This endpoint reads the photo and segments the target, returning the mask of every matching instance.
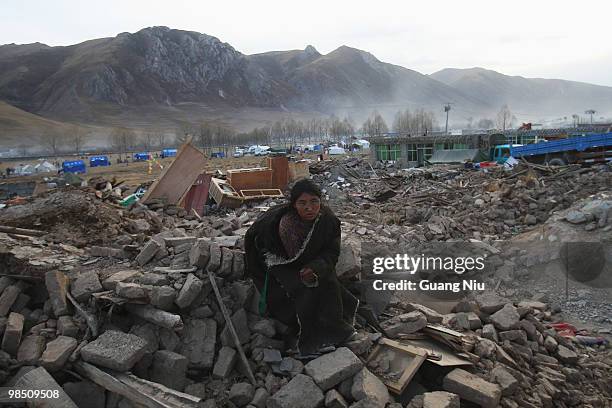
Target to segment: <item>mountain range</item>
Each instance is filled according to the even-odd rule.
[[[445,69],[430,75],[380,61],[370,53],[345,46],[323,55],[310,45],[303,50],[277,51],[251,55],[242,54],[230,45],[206,34],[160,27],[150,27],[134,33],[121,33],[115,37],[96,39],[69,46],[49,46],[39,43],[20,45],[10,44],[0,46],[0,102],[0,132],[4,131],[5,137],[35,133],[37,128],[27,118],[37,118],[37,123],[76,123],[98,130],[116,126],[174,128],[182,121],[196,122],[205,119],[219,120],[239,130],[245,130],[285,117],[306,118],[332,114],[349,116],[359,123],[375,108],[389,120],[397,110],[423,108],[437,112],[442,120],[442,104],[452,103],[451,122],[463,123],[468,118],[493,117],[503,104],[508,104],[519,119],[562,117],[592,109],[601,114],[612,113],[612,87],[608,87],[555,79],[532,79],[505,75],[481,68],[463,69]],[[23,112],[15,116],[15,108]]]

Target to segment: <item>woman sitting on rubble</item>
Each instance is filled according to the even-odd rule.
[[[341,235],[340,222],[329,207],[321,205],[321,189],[308,178],[297,181],[291,190],[289,203],[273,207],[265,213],[250,227],[245,236],[246,270],[260,292],[260,314],[266,313],[289,326],[288,341],[296,340],[301,355],[315,354],[328,346],[341,344],[354,334],[354,319],[359,301],[339,283],[335,271],[335,266],[339,256]],[[290,348],[296,344],[288,343]]]

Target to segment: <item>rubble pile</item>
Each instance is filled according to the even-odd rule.
[[[30,198],[26,204],[9,207],[0,212],[0,224],[14,227],[31,228],[44,231],[47,240],[59,243],[68,243],[81,247],[88,244],[101,243],[111,243],[122,230],[122,213],[120,208],[102,202],[93,195],[85,193],[79,189],[68,188],[60,190],[56,190],[36,198]]]
[[[524,165],[509,171],[498,169],[483,171],[453,167],[399,170],[392,172],[381,169],[371,169],[366,162],[356,162],[352,158],[353,168],[342,164],[330,165],[327,171],[312,177],[323,186],[327,195],[345,221],[351,222],[355,231],[361,235],[384,236],[396,239],[401,236],[408,241],[433,241],[475,238],[489,242],[498,239],[506,239],[536,225],[542,224],[554,213],[570,207],[576,200],[587,197],[600,191],[608,190],[612,184],[612,175],[609,165],[580,168],[573,167],[553,173]],[[573,214],[572,222],[588,222],[588,228],[605,228],[607,220],[598,220],[598,224]]]
[[[612,400],[612,352],[607,339],[595,333],[577,330],[560,318],[558,305],[547,304],[542,297],[517,302],[488,291],[459,300],[451,313],[441,314],[420,304],[394,297],[376,322],[357,316],[357,334],[349,342],[318,357],[305,359],[285,352],[283,336],[288,329],[280,322],[258,315],[259,296],[251,280],[245,279],[244,234],[260,212],[275,204],[275,200],[200,217],[158,200],[119,208],[105,195],[102,200],[84,189],[60,190],[0,212],[0,225],[24,229],[0,233],[0,379],[4,387],[61,389],[59,406],[139,408],[145,406],[187,407],[310,408],[402,408],[477,406],[490,407],[607,407]],[[496,254],[495,239],[510,237],[549,220],[551,215],[569,207],[578,199],[610,188],[609,167],[553,171],[531,167],[487,172],[455,168],[399,171],[387,166],[374,168],[356,157],[344,161],[320,162],[310,167],[316,181],[320,182],[343,223],[344,242],[336,273],[343,279],[362,275],[357,238],[390,244],[469,239],[480,242],[492,256]],[[605,196],[597,205],[587,203],[562,221],[585,231],[610,232],[612,221]],[[400,367],[380,350],[404,351],[412,349],[415,364]],[[517,270],[524,266],[512,258]]]

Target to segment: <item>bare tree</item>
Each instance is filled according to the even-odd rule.
[[[155,137],[152,131],[148,130],[141,134],[139,138],[141,142],[142,148],[148,152],[152,149],[153,145],[154,145]]]
[[[67,139],[65,133],[55,128],[49,128],[40,136],[40,144],[45,147],[47,151],[51,153],[54,156],[58,156],[59,152],[66,146]]]
[[[133,149],[136,139],[136,135],[134,131],[130,129],[122,127],[114,128],[111,134],[111,145],[113,149],[121,155],[119,156],[126,154],[129,150]]]
[[[380,135],[388,132],[388,128],[384,119],[378,112],[379,111],[374,111],[370,117],[364,122],[363,127],[363,132],[370,136]]]
[[[162,149],[165,147],[166,140],[166,136],[165,132],[161,129],[156,129],[152,131],[157,142],[157,146]]]
[[[85,129],[77,125],[74,125],[69,127],[68,134],[68,140],[71,146],[76,154],[80,154],[85,143],[85,139],[86,133]]]
[[[513,116],[507,104],[504,104],[500,110],[497,115],[497,127],[503,131],[505,131],[507,127],[511,127],[512,123]]]
[[[593,116],[596,112],[596,110],[592,109],[588,109],[590,110],[586,110],[585,113],[586,114],[590,115],[590,123],[592,126],[593,122]]]
[[[477,123],[477,127],[480,129],[492,129],[495,125],[494,121],[490,119],[485,118],[481,118]]]

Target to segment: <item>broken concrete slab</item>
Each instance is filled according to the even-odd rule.
[[[128,371],[143,357],[146,352],[147,342],[139,337],[134,335],[112,330],[108,330],[101,335],[95,340],[84,346],[81,350],[81,355],[83,360],[99,366],[119,371]]]
[[[68,291],[68,286],[70,282],[66,276],[61,271],[50,271],[45,274],[45,284],[47,288],[47,292],[49,293],[49,299],[53,308],[53,313],[57,317],[70,314],[70,308],[66,294]]]
[[[330,353],[326,354],[311,361],[304,366],[304,372],[311,377],[322,390],[326,391],[334,387],[345,379],[353,376],[363,368],[363,363],[351,350],[345,347],[341,347]]]
[[[337,391],[335,389],[331,389],[326,393],[325,398],[324,404],[326,408],[348,408],[348,404],[343,396]]]
[[[232,250],[226,247],[222,247],[221,250],[222,257],[221,264],[216,273],[219,276],[224,277],[228,277],[232,274],[233,258],[234,255]]]
[[[77,301],[82,303],[87,301],[92,294],[103,291],[103,288],[101,284],[97,273],[92,271],[79,275],[75,281],[71,285],[71,293]]]
[[[188,358],[190,368],[208,370],[213,368],[215,352],[217,325],[216,321],[211,319],[188,319],[185,323],[185,327],[180,335],[181,343],[178,348],[178,352]]]
[[[404,310],[408,312],[418,311],[424,314],[426,318],[428,323],[435,324],[442,323],[443,315],[430,308],[426,307],[426,306],[415,303],[408,303],[403,305]]]
[[[496,366],[491,372],[491,379],[501,387],[502,392],[502,396],[511,396],[516,392],[519,387],[519,383],[517,379],[507,370],[500,366]]]
[[[152,366],[150,367],[149,372],[150,379],[155,382],[162,384],[172,389],[179,391],[183,391],[187,381],[186,374],[188,366],[188,361],[186,357],[177,353],[165,350],[159,350],[154,353]]]
[[[152,239],[152,240],[148,241],[143,248],[136,258],[136,262],[141,266],[146,265],[157,253],[161,248],[163,246],[156,241]]]
[[[45,343],[46,341],[44,336],[36,335],[29,335],[24,338],[19,347],[17,354],[17,361],[24,364],[28,365],[32,364],[36,364],[40,358],[45,348]]]
[[[556,354],[560,361],[561,361],[568,364],[576,364],[578,361],[578,355],[573,351],[566,347],[562,345],[558,345]]]
[[[511,302],[508,299],[500,296],[494,293],[486,292],[477,296],[476,297],[476,302],[482,312],[488,314],[492,314],[498,311],[503,308],[507,304]]]
[[[8,318],[2,342],[2,349],[14,357],[16,355],[21,341],[24,323],[24,316],[18,313],[11,312]]]
[[[175,301],[176,305],[180,307],[181,309],[186,308],[192,304],[195,299],[199,296],[204,285],[202,281],[193,274],[189,274],[178,295]]]
[[[41,365],[51,372],[60,370],[65,365],[73,351],[75,350],[78,344],[77,340],[71,337],[64,336],[60,336],[48,343],[41,358]]]
[[[507,303],[499,310],[490,316],[490,320],[494,325],[497,329],[505,331],[514,329],[518,328],[520,317],[515,307],[511,303]]]
[[[394,338],[401,334],[410,334],[418,331],[427,326],[427,320],[424,314],[418,311],[414,311],[408,313],[396,316],[381,324],[387,335],[388,336]]]
[[[173,309],[177,293],[172,287],[168,286],[156,286],[151,289],[150,298],[150,303],[154,306],[162,310],[168,311]]]
[[[365,367],[354,376],[351,390],[351,394],[354,400],[359,401],[368,398],[372,399],[380,404],[384,407],[389,402],[390,398],[387,388],[381,380]]]
[[[13,305],[21,293],[21,289],[16,285],[10,285],[5,289],[0,296],[0,316],[5,317],[9,312],[12,309]]]
[[[207,239],[198,239],[194,244],[191,249],[189,255],[189,264],[198,268],[202,269],[206,268],[207,265],[210,258],[210,241]]]
[[[238,357],[237,351],[232,348],[224,346],[220,350],[215,364],[213,370],[213,377],[221,379],[224,379],[228,377],[233,369]]]
[[[437,391],[433,392],[423,393],[423,408],[460,408],[460,397],[457,395],[452,393],[441,391]]]
[[[117,295],[126,299],[137,300],[147,300],[149,297],[147,288],[142,285],[136,283],[124,282],[117,282],[115,287],[115,291]]]
[[[318,408],[324,401],[324,395],[320,388],[315,384],[312,378],[302,374],[298,374],[282,388],[268,399],[267,408]]]
[[[105,389],[90,381],[84,380],[86,381],[74,382],[68,382],[63,384],[63,388],[66,393],[79,407],[98,408],[106,408],[106,393]]]
[[[254,397],[255,389],[251,384],[244,382],[238,383],[232,385],[229,392],[229,400],[237,406],[240,407],[246,406]]]
[[[124,270],[114,273],[103,281],[102,285],[105,290],[115,290],[116,284],[119,282],[131,282],[135,281],[138,277],[142,275],[142,272],[135,270]]]
[[[493,408],[497,407],[501,398],[501,388],[497,385],[486,381],[481,378],[462,369],[456,368],[444,377],[443,382],[443,387],[446,391],[457,394],[460,398],[480,405],[485,408]]]
[[[209,271],[214,272],[218,270],[221,265],[222,253],[221,248],[217,243],[212,243],[209,248],[210,254],[208,263],[205,270]]]

